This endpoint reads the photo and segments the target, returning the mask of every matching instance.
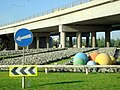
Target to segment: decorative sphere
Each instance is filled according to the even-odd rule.
[[[89,53],[89,59],[95,61],[96,56],[100,53],[96,51],[94,53],[93,51],[90,55]]]
[[[111,61],[111,59],[109,55],[105,53],[100,53],[102,54],[97,55],[95,59],[95,61],[97,64],[104,65],[109,65]]]
[[[114,65],[116,64],[116,60],[115,57],[114,57],[110,55],[111,60],[111,64]]]
[[[81,59],[85,60],[85,65],[88,61],[88,58],[86,54],[84,53],[78,53],[74,56],[73,60],[75,60],[79,58],[83,58]]]
[[[85,60],[81,58],[75,58],[77,59],[73,59],[73,65],[85,65]]]
[[[95,61],[89,61],[88,60],[87,65],[96,65]]]

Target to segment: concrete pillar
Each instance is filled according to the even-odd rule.
[[[72,47],[72,37],[69,37],[69,47]]]
[[[60,42],[61,48],[65,48],[66,35],[65,32],[60,32]]]
[[[82,46],[82,33],[81,32],[77,32],[76,34],[77,44],[77,48],[83,47]]]
[[[65,47],[66,43],[65,45],[66,38],[66,34],[63,30],[63,25],[59,25],[60,38],[60,46],[61,48],[65,48]]]
[[[49,37],[47,35],[46,40],[46,47],[49,48]]]
[[[15,41],[15,50],[19,50],[19,47],[17,43]]]
[[[36,41],[36,46],[38,50],[39,48],[40,45],[39,44],[40,40],[39,42],[39,36],[37,34]]]
[[[86,47],[89,47],[89,37],[86,37]]]
[[[106,47],[110,47],[110,31],[106,31],[108,32],[105,32],[105,41]]]
[[[92,45],[92,48],[95,48],[96,46],[96,32],[92,32],[91,35],[92,44],[91,42]]]

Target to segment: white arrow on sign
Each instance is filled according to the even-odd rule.
[[[16,40],[20,41],[24,39],[27,39],[32,37],[31,34],[26,35],[21,37],[19,35]]]

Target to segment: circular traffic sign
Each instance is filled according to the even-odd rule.
[[[22,47],[28,46],[32,43],[33,39],[33,35],[31,31],[25,28],[21,28],[23,29],[19,29],[15,34],[14,39],[17,44]]]

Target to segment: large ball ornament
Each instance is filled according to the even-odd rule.
[[[110,55],[111,60],[111,64],[114,65],[116,64],[116,60],[115,57],[114,57]]]
[[[99,53],[95,59],[95,62],[100,65],[109,65],[111,63],[111,59],[109,55],[105,53],[101,53],[100,55]]]
[[[87,65],[96,65],[95,61],[89,61],[88,60]]]
[[[85,65],[85,60],[81,58],[75,58],[77,59],[73,59],[73,65]]]
[[[96,51],[89,54],[89,59],[95,61],[96,56],[100,53]]]
[[[74,56],[73,60],[77,60],[77,59],[81,58],[85,61],[85,65],[88,61],[88,58],[86,54],[84,53],[80,53],[82,52],[78,53]]]

